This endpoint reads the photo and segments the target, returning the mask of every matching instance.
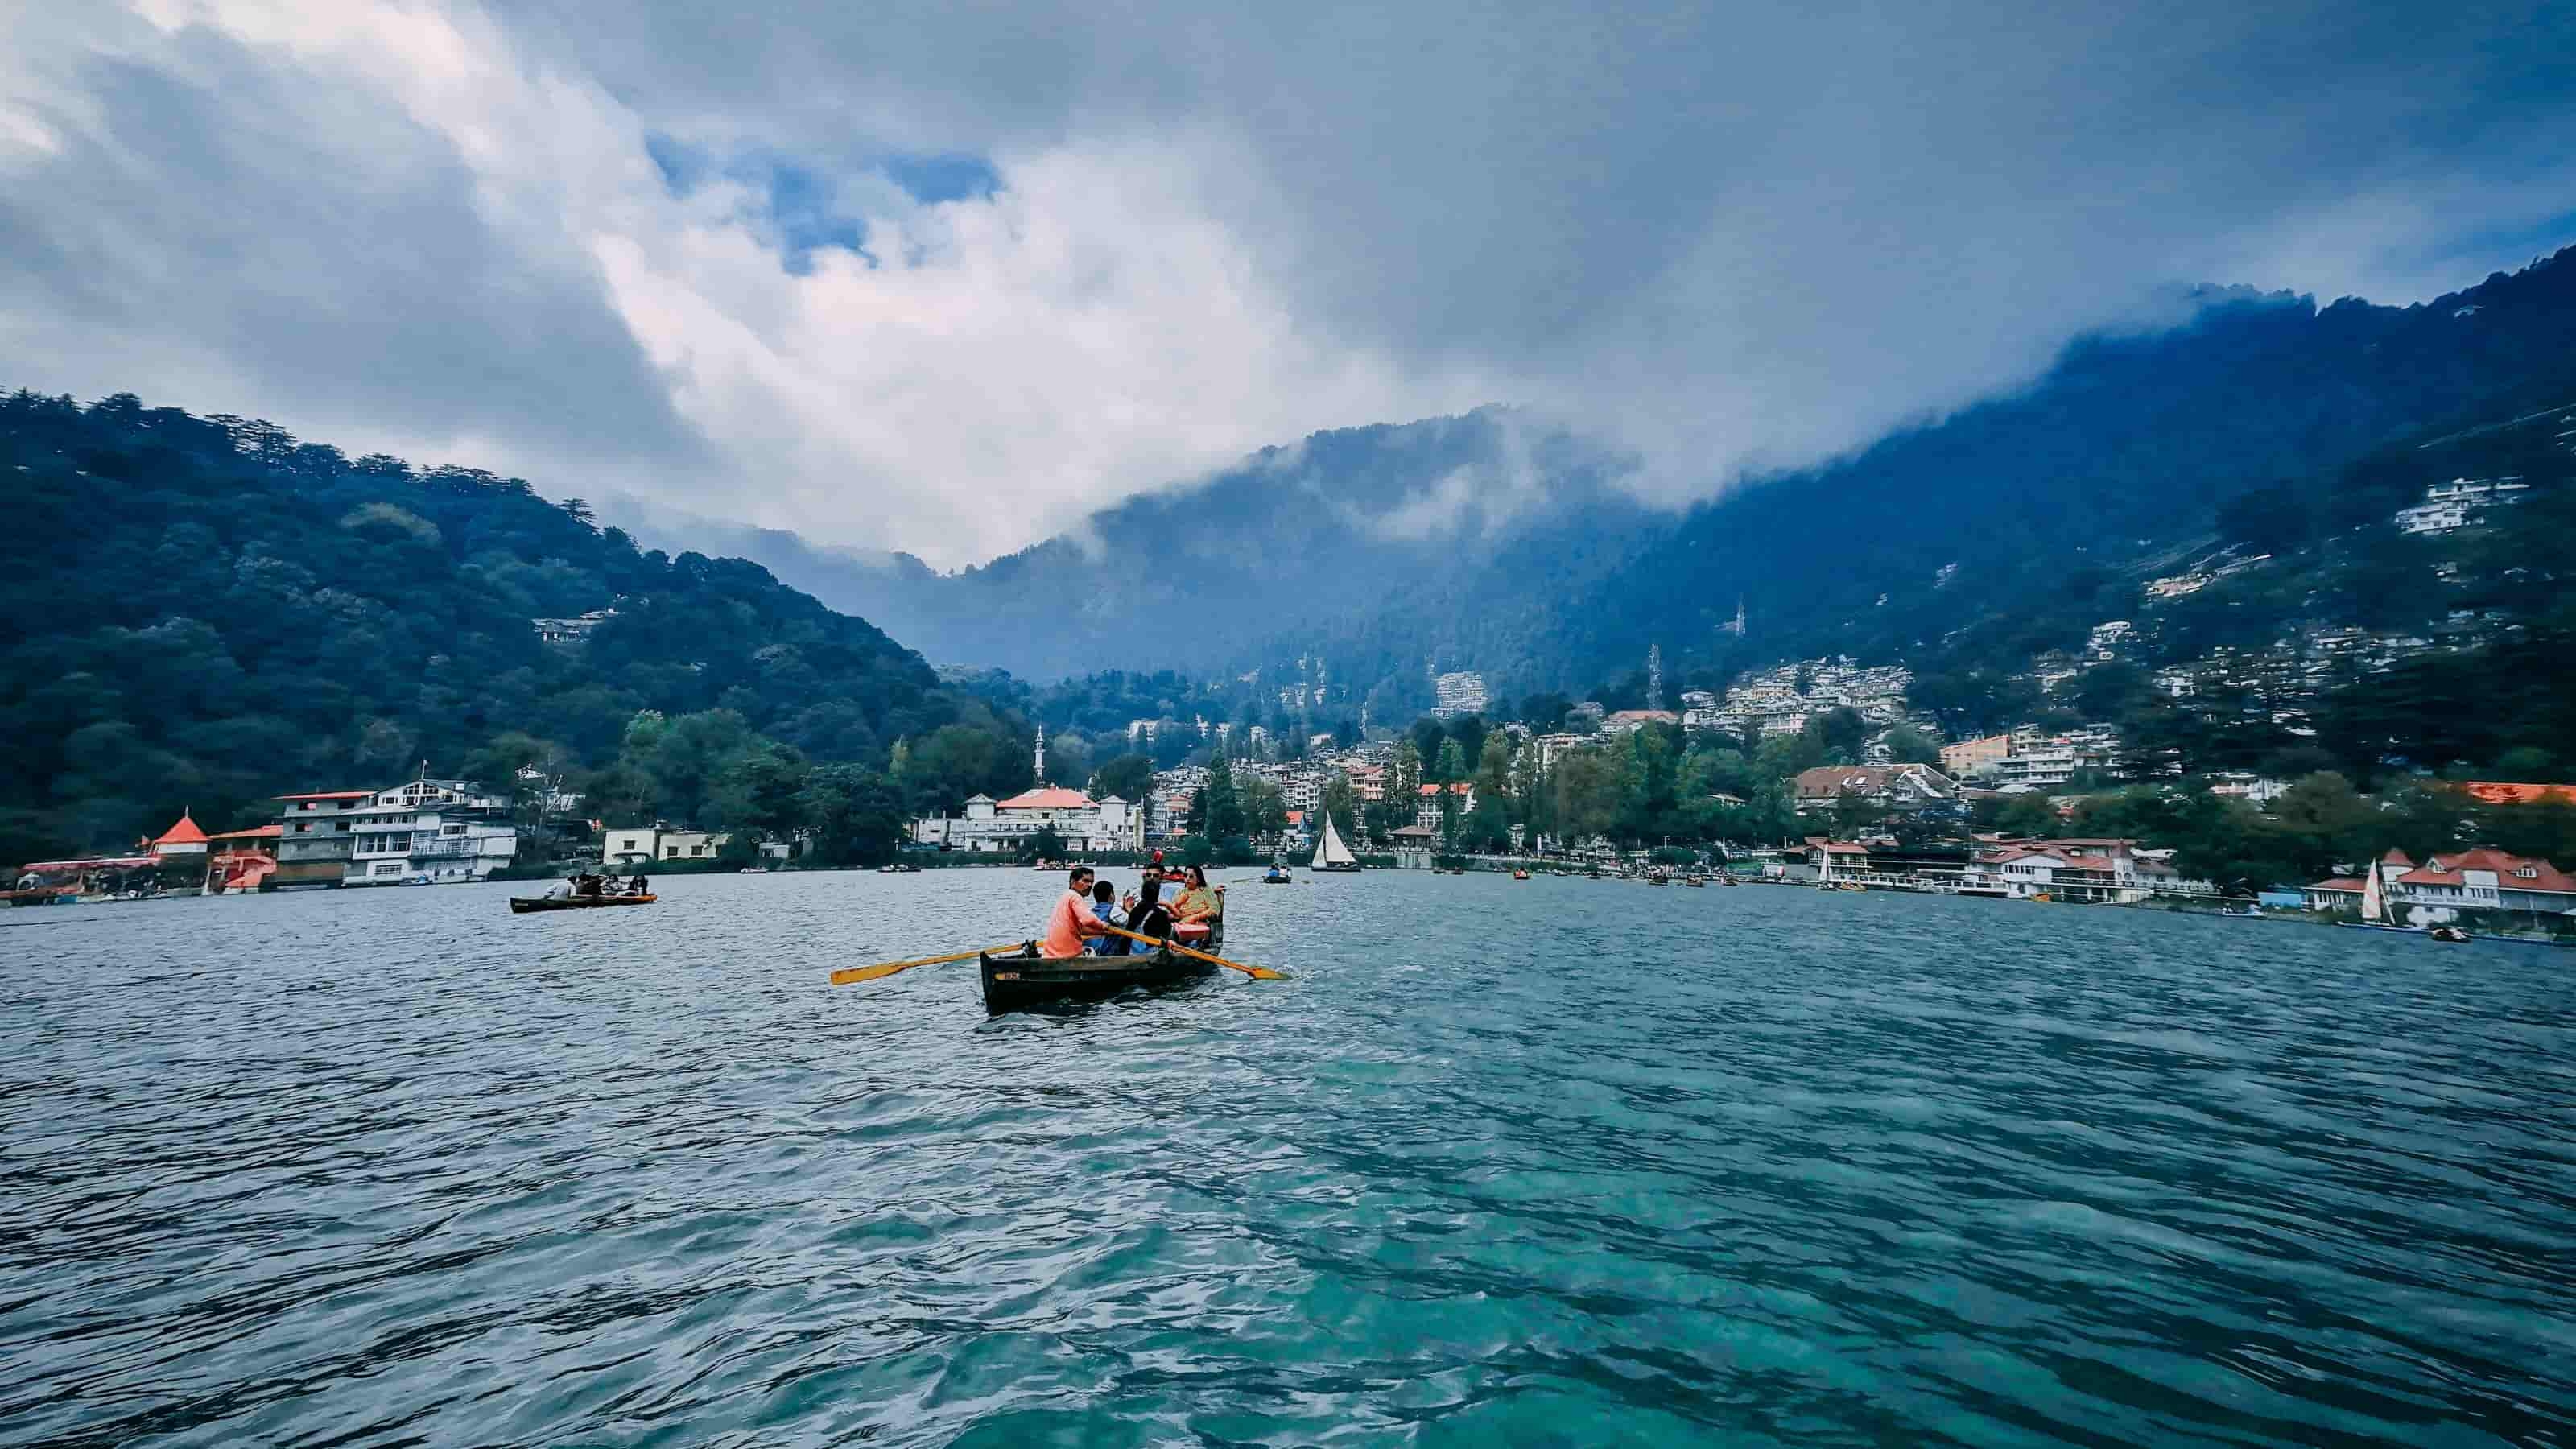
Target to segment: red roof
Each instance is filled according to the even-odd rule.
[[[2473,797],[2490,804],[2526,804],[2547,802],[2576,803],[2576,785],[2556,784],[2547,785],[2472,781],[2463,783],[2463,788]]]
[[[997,803],[996,809],[1076,809],[1090,806],[1095,802],[1079,791],[1064,787],[1041,786]]]
[[[283,801],[318,801],[368,798],[377,792],[362,790],[281,795],[273,798]]]
[[[2380,858],[2380,863],[2386,865],[2394,865],[2411,868],[2414,863],[2401,849],[2392,848]]]
[[[2313,891],[2342,891],[2359,893],[2366,888],[2364,880],[2356,878],[2334,878],[2311,885],[2305,888]]]
[[[1455,782],[1445,786],[1431,783],[1422,784],[1417,787],[1418,795],[1428,797],[1436,796],[1444,789],[1453,794],[1466,794],[1473,788],[1469,782]]]
[[[20,867],[20,872],[51,873],[105,869],[133,869],[162,864],[157,856],[140,856],[97,858],[63,861],[33,862]]]
[[[190,813],[184,810],[182,817],[167,831],[152,841],[152,845],[183,844],[205,844],[209,837],[195,824]]]
[[[2397,878],[2401,884],[2465,885],[2465,870],[2493,871],[2500,889],[2576,894],[2576,878],[2571,878],[2546,860],[2514,856],[2489,847],[2478,847],[2455,855],[2438,854],[2428,858],[2425,868],[2411,870]],[[2528,879],[2516,873],[2526,868],[2534,872]]]

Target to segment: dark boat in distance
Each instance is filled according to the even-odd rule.
[[[527,898],[513,897],[509,902],[513,914],[618,906],[634,906],[654,903],[659,898],[651,894]]]
[[[1050,958],[1037,955],[1033,946],[1023,954],[996,956],[985,952],[978,957],[982,994],[989,1015],[999,1015],[1040,1007],[1105,1000],[1132,989],[1159,991],[1187,986],[1204,980],[1219,968],[1209,962],[1163,949],[1129,956],[1085,956]]]

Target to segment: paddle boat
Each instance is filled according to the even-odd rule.
[[[655,894],[515,898],[510,898],[510,908],[513,914],[537,913],[550,911],[653,904],[658,898]]]
[[[1293,883],[1291,875],[1283,865],[1274,862],[1260,878],[1261,883],[1270,884],[1282,884]]]
[[[1527,881],[1533,878],[1531,874],[1527,869],[1516,869],[1512,873],[1511,878],[1516,881]]]

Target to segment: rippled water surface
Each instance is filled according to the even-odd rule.
[[[985,1018],[968,965],[830,989],[827,969],[1032,934],[1058,886],[1033,872],[668,878],[655,908],[511,918],[496,886],[18,910],[0,922],[0,1442],[470,1444],[2576,1444],[2576,954],[2101,909],[1759,889],[1390,874],[1234,890],[1229,954],[1298,972],[1051,1017]]]

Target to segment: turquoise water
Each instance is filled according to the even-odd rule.
[[[2576,997],[2569,953],[2099,909],[1765,889],[1389,874],[1234,890],[1229,953],[1300,973],[1049,1017],[984,1018],[969,965],[832,990],[828,968],[1031,935],[1057,886],[1032,871],[669,879],[652,909],[509,918],[500,886],[183,901],[0,914],[0,1441],[81,1444],[2576,1444]]]

